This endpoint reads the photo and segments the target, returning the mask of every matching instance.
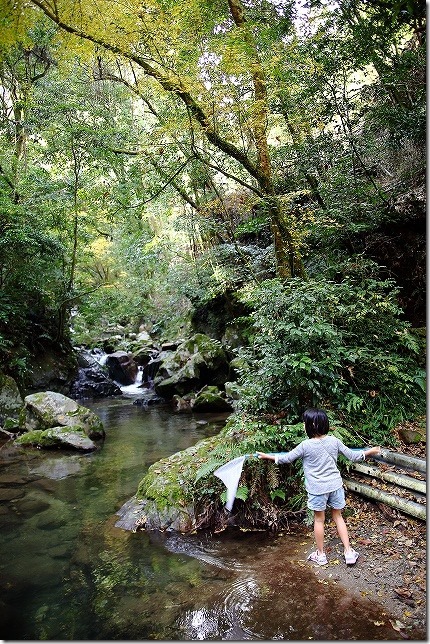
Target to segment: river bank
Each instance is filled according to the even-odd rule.
[[[343,548],[333,523],[328,521],[326,528],[326,537],[328,565],[320,566],[312,565],[315,576],[324,584],[331,584],[345,588],[348,592],[368,599],[373,603],[381,605],[388,615],[384,621],[405,639],[426,640],[426,523],[399,514],[385,507],[361,499],[351,493],[347,497],[348,514],[346,518],[352,546],[359,552],[360,556],[355,566],[346,566],[343,557]],[[313,543],[313,534],[309,532],[307,545],[299,553],[298,565],[309,566],[306,557]]]
[[[359,552],[360,556],[355,566],[347,567],[344,562],[342,545],[338,537],[333,522],[326,522],[326,537],[328,565],[322,567],[314,566],[314,572],[321,583],[330,583],[342,586],[350,593],[363,597],[383,606],[387,613],[395,617],[397,621],[387,618],[394,630],[405,639],[422,639],[427,642],[426,630],[427,624],[426,581],[426,524],[420,520],[409,517],[385,505],[365,500],[352,492],[348,492],[345,519],[348,526],[352,546]],[[399,450],[412,456],[426,458],[426,443],[408,445],[400,442]],[[305,559],[309,549],[301,553]],[[309,532],[309,544],[314,543]]]

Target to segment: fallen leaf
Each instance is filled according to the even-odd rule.
[[[390,619],[390,622],[394,630],[398,631],[398,632],[403,628],[405,628],[405,625],[401,622],[399,620],[395,620],[395,621]]]
[[[376,626],[380,626],[385,625],[385,622],[383,621],[374,621],[374,625]]]
[[[393,589],[395,593],[399,595],[400,596],[410,598],[412,595],[411,591],[405,588],[396,588],[398,589]]]

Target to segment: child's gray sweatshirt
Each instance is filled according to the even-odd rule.
[[[284,453],[275,454],[275,464],[281,464],[290,463],[302,457],[306,490],[311,494],[323,494],[334,491],[342,487],[342,479],[337,466],[337,459],[339,452],[351,461],[365,460],[364,450],[352,450],[346,446],[337,438],[331,435],[326,435],[321,438],[315,438],[307,439],[302,442],[291,451]]]

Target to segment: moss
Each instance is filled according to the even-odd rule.
[[[212,449],[217,442],[218,437],[210,437],[185,450],[176,453],[165,459],[159,461],[151,466],[139,485],[136,495],[137,499],[150,499],[154,501],[158,511],[163,511],[172,506],[179,506],[192,503],[194,496],[194,483],[197,472],[208,451]]]
[[[45,430],[33,430],[26,433],[18,437],[15,441],[16,444],[23,446],[28,446],[51,447],[55,447],[59,445],[58,437],[49,429]]]
[[[90,439],[104,438],[104,430],[102,421],[95,413],[71,399],[61,394],[53,392],[39,392],[28,396],[25,398],[27,414],[27,426],[31,429],[47,429],[59,426],[81,428]]]
[[[12,427],[23,427],[25,420],[24,403],[18,387],[14,379],[0,372],[0,416],[15,423]]]
[[[35,446],[41,448],[47,448],[60,447],[73,449],[86,450],[95,448],[94,444],[88,437],[83,426],[77,425],[72,427],[67,427],[59,426],[46,429],[38,429],[32,430],[16,438],[15,443],[22,446]]]

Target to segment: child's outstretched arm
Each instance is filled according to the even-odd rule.
[[[255,452],[255,456],[260,459],[272,460],[277,464],[285,464],[290,463],[294,461],[298,458],[303,456],[303,443],[301,443],[291,450],[287,452],[273,453]]]
[[[260,452],[255,452],[255,456],[260,459],[272,460],[275,461],[275,454],[272,454]]]

